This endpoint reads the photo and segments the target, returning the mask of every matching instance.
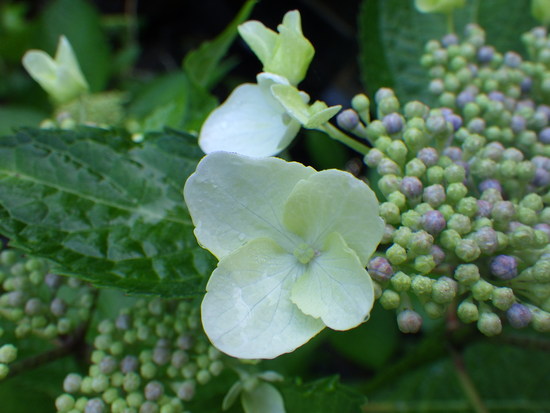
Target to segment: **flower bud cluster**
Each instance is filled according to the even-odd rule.
[[[38,258],[23,255],[13,249],[5,249],[0,254],[0,318],[4,327],[6,335],[20,339],[33,336],[42,339],[51,340],[71,333],[82,323],[89,319],[93,300],[93,289],[89,286],[74,278],[66,278],[50,272],[46,261]]]
[[[550,107],[543,104],[550,92],[550,58],[546,64],[546,49],[550,41],[543,29],[535,29],[524,36],[532,61],[527,60],[512,52],[502,54],[486,44],[483,29],[470,24],[465,31],[465,40],[429,41],[422,62],[432,79],[430,90],[438,96],[440,108],[431,108],[417,101],[401,104],[391,89],[381,89],[375,94],[377,120],[371,120],[354,107],[362,121],[354,125],[353,133],[372,141],[373,147],[364,159],[368,167],[379,175],[378,188],[385,199],[381,199],[380,213],[386,222],[386,234],[378,253],[368,265],[369,272],[377,284],[380,302],[384,308],[398,311],[398,327],[404,332],[419,331],[422,314],[435,319],[443,317],[449,308],[456,308],[458,316],[465,323],[476,322],[481,333],[491,336],[501,332],[503,319],[517,329],[530,325],[538,331],[550,331]],[[420,302],[420,308],[413,308],[412,302]],[[546,76],[549,92],[545,89]]]
[[[188,302],[154,298],[149,300],[139,300],[132,307],[121,310],[115,319],[105,319],[98,324],[88,374],[84,375],[72,373],[66,376],[63,385],[64,393],[57,398],[56,407],[59,412],[141,412],[177,413],[185,411],[185,403],[193,399],[197,386],[207,384],[212,377],[220,374],[224,367],[220,352],[210,345],[202,332],[198,306]]]

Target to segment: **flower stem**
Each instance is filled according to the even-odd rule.
[[[456,350],[449,346],[449,350],[454,364],[456,373],[463,391],[472,408],[475,413],[489,413],[489,411],[483,402],[470,377],[467,372],[462,358]]]
[[[369,152],[371,148],[355,140],[344,133],[337,128],[333,125],[328,122],[318,128],[318,130],[322,131],[328,134],[331,138],[336,140],[342,143],[352,149],[364,155],[365,155]]]

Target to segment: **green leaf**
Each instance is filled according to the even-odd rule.
[[[351,389],[339,383],[338,377],[333,376],[305,384],[297,383],[288,383],[279,387],[283,396],[287,413],[315,412],[316,413],[357,413],[361,411],[360,407],[365,401],[365,397]]]
[[[54,0],[45,8],[41,17],[41,28],[39,32],[39,49],[44,49],[51,55],[57,44],[60,35],[65,35],[69,40],[77,56],[84,75],[90,86],[92,93],[104,90],[111,72],[111,61],[109,48],[106,37],[102,30],[99,13],[88,1],[80,0]]]
[[[48,115],[33,108],[23,106],[7,105],[0,107],[0,135],[12,133],[15,128],[25,126],[37,126],[41,121],[45,119]]]
[[[434,98],[428,91],[429,78],[426,70],[421,67],[420,62],[425,43],[431,39],[441,39],[446,33],[445,16],[438,14],[422,14],[415,9],[413,1],[391,0],[364,0],[359,17],[359,32],[361,77],[371,96],[380,87],[394,87],[398,97],[404,101],[411,100],[421,100],[430,104]],[[520,38],[522,34],[536,24],[529,12],[529,0],[484,0],[482,1],[469,1],[464,8],[459,10],[454,15],[457,34],[461,35],[465,24],[476,21],[487,31],[487,42],[503,52],[510,50],[522,51]],[[478,11],[475,4],[479,5]]]
[[[191,220],[185,207],[181,191],[185,180],[195,168],[201,154],[193,137],[172,132],[148,136],[142,145],[134,145],[128,137],[117,132],[91,128],[83,128],[77,131],[22,130],[17,135],[0,138],[0,231],[15,245],[27,251],[52,260],[59,267],[54,270],[62,274],[76,276],[98,285],[119,288],[129,292],[159,294],[165,296],[185,297],[199,293],[204,274],[210,273],[212,261],[208,253],[197,246],[192,230]]]
[[[220,73],[220,64],[227,51],[237,35],[237,26],[247,19],[256,3],[256,0],[248,0],[242,7],[237,15],[221,34],[211,41],[205,42],[197,49],[187,54],[183,63],[184,70],[191,80],[193,82],[209,91],[224,73]]]

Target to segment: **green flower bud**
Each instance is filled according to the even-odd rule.
[[[467,217],[471,218],[475,216],[478,210],[477,199],[473,197],[465,197],[458,202],[457,207],[457,212],[466,216]]]
[[[454,273],[454,278],[460,283],[466,286],[470,286],[477,282],[480,278],[479,269],[475,264],[462,264],[457,266]]]
[[[434,240],[433,236],[425,231],[421,230],[416,232],[412,234],[408,246],[407,246],[415,255],[428,254],[430,253]]]
[[[533,225],[537,223],[538,219],[537,213],[532,209],[521,206],[517,208],[517,219],[522,223],[529,226]]]
[[[370,101],[368,97],[364,94],[356,94],[352,99],[351,104],[352,108],[358,112],[358,113],[367,112],[370,108]]]
[[[513,231],[509,236],[510,245],[517,249],[525,249],[534,246],[535,237],[534,230],[530,227],[522,225],[513,230]]]
[[[393,175],[386,175],[380,178],[378,182],[378,186],[380,190],[388,200],[390,194],[394,192],[399,191],[401,182],[401,178],[397,176]]]
[[[0,380],[2,380],[7,377],[9,373],[9,369],[8,365],[1,363],[0,364]]]
[[[442,304],[447,304],[451,302],[457,294],[458,290],[458,286],[456,282],[450,278],[443,276],[438,279],[432,286],[432,298],[435,303]]]
[[[401,224],[410,228],[413,230],[417,230],[421,228],[421,215],[416,212],[417,211],[410,210],[408,211],[407,211],[401,215]]]
[[[390,263],[394,265],[399,265],[407,261],[407,253],[405,249],[398,244],[394,244],[387,250],[386,251],[386,256]]]
[[[377,167],[381,161],[381,160],[385,158],[385,154],[378,149],[376,148],[372,148],[364,158],[364,163],[368,166],[372,168]]]
[[[477,321],[479,318],[479,311],[477,306],[470,301],[465,300],[458,306],[457,310],[457,314],[460,320],[465,323],[471,323]]]
[[[445,220],[447,221],[453,216],[455,212],[452,206],[451,206],[447,204],[442,204],[438,209],[442,214]]]
[[[414,294],[419,297],[423,297],[430,296],[432,291],[432,285],[435,281],[428,277],[421,275],[416,275],[412,277],[411,284],[411,288]]]
[[[405,209],[407,200],[405,196],[399,191],[393,191],[388,197],[388,201],[396,205],[399,209],[399,210],[403,210]]]
[[[402,165],[405,162],[408,150],[403,141],[395,140],[386,148],[386,152],[389,157],[398,164]]]
[[[502,330],[502,324],[500,318],[495,314],[491,312],[482,312],[477,323],[477,326],[480,332],[489,337],[491,337],[500,334]]]
[[[410,101],[404,105],[404,113],[406,118],[408,119],[416,117],[422,118],[426,116],[429,111],[429,107],[422,103],[418,101]]]
[[[385,289],[387,290],[384,290],[379,300],[383,308],[387,310],[392,310],[398,308],[400,304],[400,297],[398,293],[389,289]]]
[[[492,292],[491,300],[494,306],[499,309],[505,311],[509,309],[516,300],[512,289],[507,287],[497,287]]]
[[[0,348],[0,363],[8,364],[13,362],[17,357],[17,349],[14,345],[10,344],[6,344],[1,347]]]
[[[541,196],[535,193],[531,193],[527,195],[520,201],[520,205],[523,207],[528,208],[532,210],[537,212],[541,211],[544,207],[543,201]]]
[[[431,255],[422,255],[415,258],[414,265],[415,270],[421,273],[422,274],[429,274],[436,266],[436,264],[433,256]]]
[[[411,279],[408,275],[403,272],[399,271],[393,275],[390,281],[392,286],[395,291],[400,292],[405,292],[409,290],[411,285]]]
[[[408,227],[402,226],[393,233],[393,242],[398,244],[403,247],[407,247],[410,241],[412,234],[412,230]]]
[[[471,288],[472,293],[474,298],[478,301],[485,301],[489,300],[492,296],[493,291],[495,287],[491,284],[482,279],[474,283]]]
[[[442,305],[432,301],[427,301],[429,302],[424,303],[424,309],[429,318],[436,319],[443,317],[445,313],[446,307]]]
[[[517,167],[516,174],[518,178],[519,179],[525,181],[532,181],[535,176],[536,172],[536,168],[531,161],[523,161],[519,163],[518,162]]]
[[[468,191],[467,187],[461,183],[456,182],[448,185],[446,192],[447,200],[454,204],[458,202],[467,195]]]
[[[452,251],[456,249],[462,240],[461,235],[456,231],[451,229],[447,229],[442,231],[440,235],[440,241],[442,246],[448,250]]]
[[[443,182],[444,178],[444,170],[441,166],[437,165],[430,167],[427,170],[427,179],[429,184],[431,185],[436,184],[440,184]]]
[[[386,223],[392,224],[396,224],[400,223],[401,217],[399,209],[394,203],[389,202],[385,202],[380,205],[380,216],[384,219]]]
[[[468,234],[471,230],[471,223],[470,219],[466,216],[461,214],[454,214],[447,222],[447,227],[454,230],[461,235]]]
[[[545,333],[550,331],[550,313],[539,309],[533,306],[528,306],[533,315],[531,322],[531,324],[536,331]]]
[[[383,158],[380,162],[377,167],[377,172],[381,175],[401,175],[401,169],[397,163],[396,163],[392,160],[388,158]]]
[[[406,174],[408,176],[414,176],[420,178],[425,174],[426,170],[426,166],[420,159],[416,158],[415,158],[410,161],[407,164],[405,168]]]
[[[395,95],[389,95],[384,97],[381,99],[377,99],[377,103],[378,105],[377,110],[378,118],[382,118],[387,115],[399,111],[400,105],[399,101]],[[378,97],[378,92],[377,95]]]
[[[391,143],[391,139],[386,136],[387,132],[383,123],[379,120],[374,120],[367,125],[366,130],[366,136],[371,142],[375,142],[375,146],[380,150],[384,152],[387,146]],[[382,145],[378,142],[380,137],[387,137],[386,144],[385,146],[381,147]]]
[[[474,240],[466,239],[462,239],[455,248],[455,252],[458,257],[464,261],[469,262],[473,261],[479,257],[481,253],[480,248]]]
[[[57,409],[57,411],[62,413],[67,412],[68,412],[73,408],[75,404],[75,400],[74,397],[68,394],[61,394],[63,395],[58,396],[56,400],[55,401],[55,405]]]
[[[466,174],[463,166],[456,164],[452,164],[448,166],[447,166],[444,171],[445,178],[448,183],[459,182],[463,182]]]
[[[403,139],[408,149],[412,152],[416,152],[427,145],[429,138],[421,129],[412,127],[409,125],[403,134]]]

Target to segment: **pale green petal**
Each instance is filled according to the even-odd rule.
[[[55,83],[57,74],[57,66],[53,59],[45,52],[38,50],[30,50],[25,53],[22,60],[23,65],[29,74],[35,81],[39,83],[41,87],[49,93],[50,86]]]
[[[283,17],[282,26],[287,28],[297,33],[298,34],[302,34],[301,20],[301,16],[298,10],[288,11]]]
[[[229,151],[251,156],[272,156],[282,151],[289,144],[299,131],[301,125],[287,116],[284,110],[269,94],[265,94],[259,86],[254,84],[245,84],[236,88],[222,105],[213,111],[202,126],[199,139],[199,145],[206,154],[216,151]]]
[[[267,27],[258,21],[248,21],[238,26],[238,30],[240,35],[249,46],[261,62],[265,66],[271,57],[273,53],[277,39],[277,33]]]
[[[291,351],[304,344],[325,327],[320,320],[305,315],[290,301],[290,291],[296,279],[303,272],[303,266],[297,262],[293,255],[287,253],[272,240],[263,238],[251,241],[233,253],[223,258],[209,280],[206,294],[201,305],[203,327],[211,342],[220,350],[234,357],[249,359],[260,358],[272,358]]]
[[[190,176],[185,185],[184,194],[186,203],[196,228],[195,234],[200,244],[212,252],[216,257],[220,258],[233,251],[248,241],[260,237],[267,237],[277,240],[280,246],[294,242],[293,236],[283,227],[282,218],[284,204],[297,182],[314,174],[315,170],[298,163],[285,161],[278,158],[253,158],[233,153],[215,152],[204,157],[198,165],[195,173]]]
[[[239,380],[232,385],[228,392],[225,396],[222,402],[222,409],[223,411],[227,410],[231,407],[232,407],[238,397],[241,393],[243,389],[243,383]]]
[[[252,391],[243,391],[241,397],[242,405],[245,413],[285,413],[284,401],[278,390],[270,384],[266,383],[260,383]]]
[[[368,273],[359,261],[354,251],[347,246],[341,235],[335,232],[328,236],[325,244],[319,254],[308,264],[306,272],[299,277],[292,289],[291,299],[304,313],[316,317],[320,317],[328,327],[337,330],[347,330],[360,324],[369,316],[374,300],[374,293],[372,281]]]
[[[81,84],[83,88],[88,89],[88,85],[81,71],[81,69],[75,54],[69,42],[65,36],[61,36],[59,40],[55,58],[55,60],[59,66],[71,74],[74,82]]]
[[[308,105],[301,92],[293,86],[280,84],[274,84],[271,88],[272,93],[279,103],[283,106],[287,113],[299,122],[306,128],[313,129],[318,127],[327,122],[341,109],[341,105],[328,107],[324,102],[316,101],[312,106]]]
[[[381,240],[384,229],[384,223],[379,214],[378,201],[373,191],[362,181],[345,172],[337,170],[326,170],[313,175],[306,180],[297,183],[285,206],[283,217],[284,224],[289,230],[298,235],[314,248],[321,247],[330,233],[337,232],[343,237],[347,245],[356,252],[362,265],[365,266]]]

